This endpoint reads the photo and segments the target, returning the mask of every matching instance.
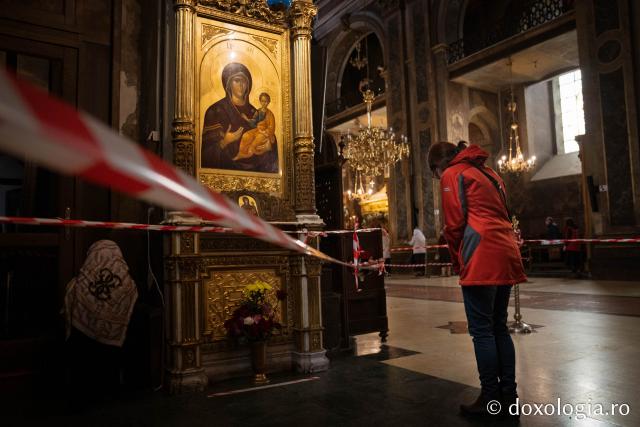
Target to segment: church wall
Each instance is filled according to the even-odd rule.
[[[581,67],[583,71],[586,129],[584,157],[586,175],[593,177],[595,185],[607,185],[596,196],[600,211],[592,213],[593,233],[600,234],[630,233],[638,229],[640,208],[637,184],[640,179],[637,104],[635,84],[637,80],[637,63],[633,56],[633,23],[636,12],[632,1],[618,0],[612,2],[594,1],[576,2],[577,25]]]
[[[435,76],[430,39],[433,32],[429,22],[430,5],[424,1],[406,2],[371,2],[359,12],[349,13],[351,3],[345,3],[345,13],[341,15],[331,10],[327,12],[332,16],[324,21],[322,8],[319,17],[320,27],[316,27],[316,33],[321,35],[319,43],[327,48],[329,62],[327,80],[326,104],[329,105],[336,101],[340,94],[339,80],[348,55],[356,40],[369,32],[374,32],[381,40],[385,57],[386,102],[388,126],[393,127],[394,131],[408,136],[411,147],[411,158],[395,165],[388,187],[391,232],[394,243],[400,243],[409,238],[414,224],[418,224],[429,237],[436,237],[437,208],[434,199],[434,183],[425,161],[430,145],[437,139],[436,103]]]
[[[151,74],[147,68],[155,69],[156,48],[142,49],[141,39],[159,31],[155,26],[143,25],[143,9],[146,18],[154,14],[155,2],[148,0],[116,0],[110,1],[92,0],[76,1],[70,0],[44,1],[8,1],[0,11],[0,36],[15,40],[8,48],[20,53],[39,47],[45,56],[60,64],[62,69],[60,93],[64,100],[84,111],[138,143],[142,143],[145,129],[141,122],[149,123],[150,114],[142,113],[144,104],[155,104],[157,100],[152,95],[157,93],[154,70]],[[61,271],[57,285],[60,300],[54,303],[58,312],[66,283],[82,266],[89,246],[98,239],[111,239],[119,244],[138,288],[140,303],[158,299],[157,291],[147,287],[146,240],[143,233],[92,229],[68,230],[68,237],[63,237],[64,244],[60,247]],[[56,216],[64,217],[66,206],[72,219],[138,222],[147,222],[146,206],[125,196],[74,178],[62,178],[67,190],[51,198],[57,201]],[[158,361],[145,360],[142,369],[131,360],[126,360],[129,365],[126,381],[141,384],[157,383],[150,372],[155,368],[159,372]],[[144,315],[134,310],[134,318],[141,314],[140,323],[131,330],[139,346],[150,341],[149,314],[152,310],[147,309]],[[136,347],[133,358],[142,357],[143,352],[150,354],[150,350]],[[161,265],[155,264],[156,276],[161,277]]]
[[[36,1],[25,4],[15,2],[0,12],[0,32],[30,43],[60,47],[65,51],[60,60],[65,70],[62,79],[64,98],[101,121],[118,129],[125,135],[136,141],[140,140],[138,109],[140,93],[137,83],[140,78],[140,58],[139,33],[142,29],[140,0],[127,0],[107,1],[89,0],[78,3],[68,0],[61,0],[56,2]],[[138,203],[104,189],[75,179],[73,195],[74,202],[70,212],[72,218],[95,220],[111,220],[144,221],[145,217]],[[108,236],[109,232],[94,230],[74,231],[76,236],[75,267],[79,268],[89,245],[96,239]],[[19,44],[14,47],[18,52],[21,48]]]

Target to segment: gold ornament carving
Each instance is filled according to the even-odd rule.
[[[246,176],[239,176],[205,173],[200,173],[200,182],[211,189],[222,192],[231,192],[240,189],[245,189],[251,191],[275,194],[280,194],[282,191],[282,185],[281,178],[277,177],[273,178],[268,177]]]
[[[270,8],[266,2],[266,0],[199,0],[199,3],[204,6],[211,7],[222,11],[263,21],[272,24],[283,24],[285,21],[285,14],[280,11],[275,11]]]
[[[195,349],[192,347],[188,347],[183,349],[183,367],[186,369],[194,368],[196,366],[196,362]]]
[[[202,35],[201,40],[202,47],[209,41],[221,35],[225,35],[231,33],[231,31],[226,29],[211,25],[203,24],[202,27]]]
[[[295,194],[295,208],[296,212],[311,213],[315,213],[315,191],[314,174],[308,171],[313,171],[314,165],[314,156],[312,152],[303,152],[301,153],[296,153],[295,158],[296,191]]]
[[[195,237],[194,233],[182,233],[180,236],[180,252],[182,255],[191,254],[195,253],[195,246],[194,241]]]
[[[212,335],[213,340],[221,340],[226,338],[226,331],[224,327],[224,321],[231,317],[232,313],[239,305],[242,298],[242,291],[244,287],[259,280],[269,284],[275,290],[269,295],[272,305],[276,305],[275,291],[282,289],[282,280],[273,270],[255,271],[236,271],[215,271],[210,274],[210,278],[205,283],[206,306],[205,317],[205,334]],[[275,314],[277,321],[283,321],[286,315],[286,311],[279,305],[279,312]]]
[[[249,238],[240,238],[225,236],[216,236],[210,237],[205,235],[200,238],[200,243],[199,247],[201,253],[237,252],[256,251],[270,251],[277,250],[278,247],[269,243]]]
[[[184,121],[174,120],[173,125],[172,136],[176,139],[193,139],[195,134],[194,130],[194,126],[192,121]]]
[[[315,332],[311,333],[311,346],[310,350],[311,352],[315,352],[323,350],[322,347],[322,336],[321,332]]]
[[[194,8],[196,4],[196,0],[175,0],[175,5],[173,6],[177,9],[182,8]]]
[[[194,143],[190,141],[179,141],[175,143],[174,151],[173,160],[174,165],[180,168],[186,173],[191,176],[195,175],[194,162],[194,155],[195,157],[194,148]]]
[[[311,277],[319,277],[321,273],[322,262],[317,258],[313,257],[308,257],[306,258],[305,259],[305,264],[307,272],[307,275]]]
[[[263,193],[249,192],[242,190],[235,190],[224,194],[233,200],[237,200],[241,197],[247,195],[253,197],[257,204],[257,208],[260,217],[268,221],[295,221],[296,219],[293,208],[288,200]]]
[[[317,7],[310,3],[299,1],[294,1],[291,7],[290,13],[291,23],[291,28],[292,28],[294,37],[299,35],[311,37],[311,32],[312,22],[317,13]]]
[[[275,56],[277,56],[278,48],[278,41],[273,39],[259,36],[255,35],[252,35],[251,37],[262,44]]]
[[[295,153],[313,153],[315,145],[314,146],[313,137],[306,136],[304,137],[296,137],[295,140],[294,147]]]

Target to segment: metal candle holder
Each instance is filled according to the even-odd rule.
[[[522,316],[520,312],[520,303],[519,286],[517,283],[514,288],[515,310],[514,319],[516,320],[509,325],[509,333],[532,333],[532,327],[528,324],[522,321]]]

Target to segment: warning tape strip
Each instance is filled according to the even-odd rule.
[[[403,247],[398,247],[390,249],[391,252],[397,252],[412,251],[415,247],[410,246],[407,246]],[[418,249],[429,249],[442,248],[446,248],[449,246],[445,244],[446,245],[436,245],[416,246],[415,248]]]
[[[168,231],[193,232],[233,233],[233,230],[229,228],[213,226],[188,226],[166,225],[141,224],[133,223],[109,222],[48,218],[24,217],[14,217],[0,216],[0,223],[9,223],[21,225],[63,226],[65,227],[88,228],[128,229],[133,230]]]
[[[50,96],[43,91],[13,77],[4,70],[0,70],[0,149],[18,157],[27,158],[37,164],[62,174],[80,177],[90,182],[122,192],[138,199],[176,211],[185,211],[223,227],[297,252],[340,264],[346,264],[329,256],[306,244],[290,237],[283,231],[248,213],[226,197],[201,185],[198,181],[150,152],[129,141],[99,121]]]

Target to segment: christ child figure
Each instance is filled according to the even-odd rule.
[[[255,154],[259,154],[269,150],[275,142],[275,118],[273,112],[267,108],[270,102],[270,95],[264,91],[259,97],[261,108],[257,110],[253,117],[250,118],[243,114],[243,118],[254,128],[243,134],[240,143],[238,153],[232,160],[237,160],[251,157]]]

